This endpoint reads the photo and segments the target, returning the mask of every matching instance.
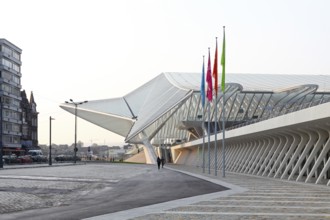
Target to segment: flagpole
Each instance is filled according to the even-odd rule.
[[[223,101],[222,118],[222,128],[223,132],[222,145],[223,150],[222,155],[222,167],[223,171],[222,173],[222,177],[225,177],[225,90],[223,93]]]
[[[196,167],[198,168],[200,165],[200,156],[201,158],[200,151],[200,146],[198,146],[197,151],[197,158]]]
[[[218,112],[217,107],[217,95],[216,93],[215,104],[215,123],[214,121],[215,125],[215,143],[214,141],[215,145],[214,143],[215,151],[215,176],[217,176],[217,110]]]
[[[214,67],[217,67],[213,69],[214,73],[213,75],[215,78],[215,118],[214,122],[215,126],[215,140],[214,144],[215,152],[215,176],[217,176],[217,110],[217,94],[218,88],[217,81],[218,83],[217,63],[217,36],[216,39],[216,52],[215,56]]]
[[[225,159],[225,26],[223,26],[223,41],[222,56],[221,60],[222,68],[222,87],[223,97],[222,122],[222,129],[223,133],[222,144],[223,153],[222,151],[222,177],[225,177],[225,164],[226,166]]]
[[[202,154],[202,165],[203,173],[205,173],[205,124],[204,126],[205,118],[205,78],[204,74],[205,74],[204,60],[205,56],[203,54],[203,59],[202,76],[201,90],[202,98],[201,96],[202,106],[202,133],[203,137]]]
[[[210,174],[211,173],[210,168],[211,170],[210,153],[210,120],[211,122],[210,116],[211,118],[210,109],[211,108],[210,103],[211,103],[213,98],[212,92],[212,82],[211,69],[210,52],[210,48],[208,48],[208,60],[207,75],[206,79],[208,84],[207,90],[208,106],[208,174]]]
[[[208,174],[212,173],[210,171],[210,100],[208,103]]]
[[[203,104],[202,122],[202,126],[203,142],[202,152],[203,160],[203,173],[205,173],[205,134],[204,132],[205,128],[204,121],[205,123],[204,109],[205,109]]]

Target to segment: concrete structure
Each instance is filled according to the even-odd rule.
[[[227,171],[322,184],[330,185],[330,114],[328,110],[330,106],[330,76],[324,75],[282,75],[260,74],[227,74],[225,97],[219,88],[219,94],[213,96],[213,101],[207,109],[202,107],[200,94],[201,74],[187,73],[163,73],[132,92],[120,98],[91,101],[78,110],[78,116],[84,119],[120,135],[126,137],[126,142],[144,146],[146,154],[147,163],[154,163],[156,155],[160,154],[168,160],[176,163],[194,166],[203,166],[209,170],[222,170],[224,163]],[[226,136],[225,141],[225,164],[222,160],[223,151],[222,133],[224,127]],[[73,106],[65,104],[60,104],[62,108],[74,114]],[[206,144],[208,137],[210,138],[210,145]]]

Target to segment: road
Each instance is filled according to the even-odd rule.
[[[1,219],[34,219],[81,219],[90,217],[149,205],[209,193],[226,190],[226,188],[185,174],[169,170],[165,168],[158,170],[156,166],[152,165],[112,164],[88,164],[84,165],[64,166],[50,167],[15,169],[5,169],[0,171],[0,205]]]

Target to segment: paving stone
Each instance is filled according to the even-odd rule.
[[[277,179],[260,177],[249,175],[243,175],[232,173],[228,173],[225,178],[203,173],[201,169],[190,167],[172,165],[171,168],[202,175],[206,177],[216,179],[249,189],[245,192],[203,201],[184,206],[180,206],[175,208],[164,210],[158,213],[150,214],[134,218],[134,220],[140,220],[145,219],[149,220],[158,219],[178,219],[182,220],[191,219],[221,219],[232,220],[236,219],[243,220],[262,220],[266,219],[275,220],[281,219],[286,220],[291,220],[330,219],[330,188],[323,185],[319,185],[306,183],[299,183],[292,181],[284,181]]]

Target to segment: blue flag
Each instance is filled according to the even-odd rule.
[[[202,71],[201,86],[200,93],[201,91],[201,99],[202,105],[204,108],[205,104],[205,74],[204,55],[203,57],[203,62]]]

